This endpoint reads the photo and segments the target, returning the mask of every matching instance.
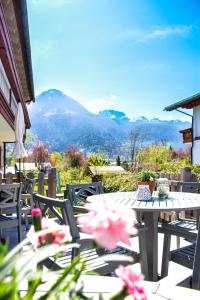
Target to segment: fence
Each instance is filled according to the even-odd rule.
[[[38,193],[42,195],[46,193],[48,197],[56,198],[57,182],[57,177],[56,168],[52,168],[48,171],[48,175],[46,177],[43,172],[39,172],[36,179],[34,173],[29,173],[28,172],[27,177],[31,178],[35,178],[38,186]],[[160,176],[158,177],[167,178],[171,181],[171,190],[174,191],[176,190],[176,184],[181,181],[186,182],[196,182],[197,180],[196,176],[191,172],[191,168],[187,167],[181,169],[179,174],[164,173],[162,172],[158,174]],[[14,182],[19,182],[23,181],[23,174],[19,172],[16,176],[11,173],[7,173],[5,178],[3,178],[1,172],[0,174],[0,184],[2,183],[6,183],[10,184]],[[162,213],[160,214],[160,218],[164,220],[169,221],[175,220],[176,216],[176,214],[172,212],[173,213]],[[195,212],[190,211],[192,212],[183,212],[182,215],[188,217],[188,218],[197,216],[195,214]]]
[[[44,195],[46,190],[46,193],[49,197],[56,198],[57,181],[57,177],[56,168],[52,168],[48,171],[48,175],[46,177],[45,174],[43,172],[39,172],[37,177],[36,179],[34,173],[31,172],[27,174],[27,177],[32,179],[35,178],[38,185],[38,193],[42,195]],[[14,175],[11,173],[7,173],[4,179],[2,175],[0,172],[0,184],[3,183],[11,184],[15,182],[23,182],[23,173],[20,172],[15,175]],[[45,187],[46,185],[46,189]]]
[[[158,174],[160,178],[166,178],[170,180],[171,182],[171,191],[176,191],[176,186],[178,182],[196,182],[197,180],[197,176],[191,172],[191,168],[190,167],[186,167],[181,169],[179,174],[163,173],[162,172]],[[177,216],[178,215],[174,212],[169,212],[171,213],[160,213],[160,218],[163,220],[168,221],[172,221],[176,220]],[[196,211],[183,211],[185,212],[181,212],[180,215],[183,218],[196,218]]]
[[[189,167],[185,167],[180,169],[180,173],[176,174],[170,173],[166,173],[162,172],[158,173],[158,176],[161,178],[166,178],[173,181],[177,181],[190,182],[196,182],[197,180],[197,179],[196,175],[191,172],[191,168]]]

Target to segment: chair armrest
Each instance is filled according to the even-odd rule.
[[[76,212],[84,213],[88,213],[88,211],[85,207],[81,206],[73,206],[73,211]]]

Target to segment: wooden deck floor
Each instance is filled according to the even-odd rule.
[[[176,286],[182,286],[187,287],[187,281],[183,281],[188,278],[191,274],[191,270],[170,261],[169,272],[169,276],[156,283],[156,293],[153,293],[149,299],[163,299],[180,300],[192,298],[190,299],[195,300],[200,300],[200,292],[195,291],[195,293],[191,290],[185,289],[184,288],[185,292],[181,289]],[[4,232],[6,236],[9,236],[10,240],[10,245],[9,249],[12,249],[17,243],[17,232],[14,228]],[[163,235],[159,233],[159,246],[158,244],[159,253],[158,257],[159,261],[159,271],[160,273],[162,254]],[[138,242],[136,237],[133,241],[133,246],[134,250],[138,250]],[[171,249],[176,249],[176,238],[172,236],[172,245]],[[181,247],[189,244],[190,243],[181,238]],[[135,270],[140,271],[140,267],[139,263],[134,265]],[[23,238],[26,234],[25,226],[23,226]],[[99,298],[94,298],[97,299]]]

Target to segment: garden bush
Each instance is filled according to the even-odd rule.
[[[200,181],[200,164],[196,164],[191,166],[192,172],[194,174],[197,176],[197,180]]]
[[[91,182],[91,177],[87,176],[84,176],[84,169],[82,168],[70,168],[69,170],[65,171],[61,171],[60,174],[61,182],[61,186],[67,187],[66,186],[66,184],[72,183],[70,184],[83,183],[87,183]]]
[[[128,173],[126,174],[105,174],[103,177],[103,184],[104,192],[108,192],[127,191],[132,191],[136,190],[136,177],[135,173]]]

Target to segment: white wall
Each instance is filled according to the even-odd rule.
[[[1,164],[0,165],[0,172],[3,171],[1,167],[3,167],[3,144],[0,140],[0,145],[1,149],[0,154],[1,155],[0,160]]]
[[[200,106],[197,106],[193,108],[193,141],[194,139],[193,146],[193,164],[200,164],[200,140],[196,140],[195,142],[195,137],[200,137]]]

